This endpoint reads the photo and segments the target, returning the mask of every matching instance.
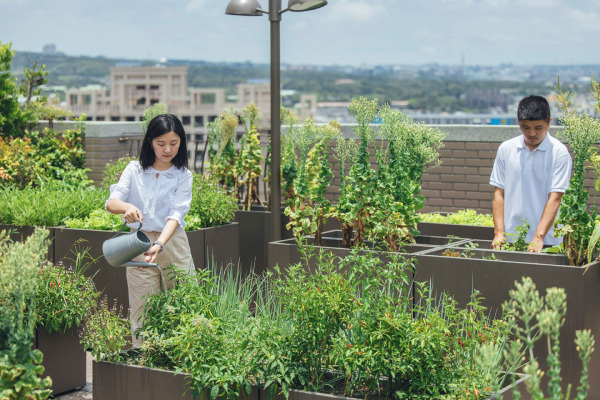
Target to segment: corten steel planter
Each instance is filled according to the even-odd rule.
[[[288,400],[362,400],[357,398],[340,396],[330,394],[311,392],[300,390],[290,390]],[[513,400],[512,391],[513,387],[519,388],[521,393],[525,393],[525,386],[524,382],[529,376],[520,374],[513,385],[508,385],[486,399],[487,400],[497,399],[500,395],[505,400]],[[260,400],[265,400],[270,399],[269,394],[264,389],[260,389],[259,396]],[[282,394],[278,394],[271,400],[286,400],[285,396]]]
[[[75,229],[58,226],[55,230],[55,252],[57,260],[65,259],[65,264],[69,263],[70,259],[74,259],[75,252],[88,249],[90,255],[96,260],[86,271],[86,275],[92,277],[96,288],[102,291],[107,297],[108,303],[111,307],[115,302],[125,310],[129,308],[126,268],[116,268],[109,265],[103,257],[102,248],[104,241],[113,237],[116,232],[110,231]],[[236,223],[186,232],[196,269],[206,268],[209,255],[220,265],[237,262],[238,256],[237,244],[238,240],[238,229]]]
[[[596,338],[600,337],[600,319],[597,306],[600,302],[600,262],[593,262],[584,275],[585,267],[570,267],[564,255],[539,254],[519,252],[512,252],[484,249],[469,250],[468,257],[446,257],[441,255],[443,250],[438,249],[416,255],[415,281],[423,281],[430,282],[433,292],[438,294],[445,292],[455,298],[461,308],[467,305],[473,288],[479,290],[484,298],[482,304],[488,308],[491,316],[500,315],[503,302],[509,299],[509,290],[515,289],[515,281],[521,282],[523,276],[531,277],[541,295],[545,295],[547,287],[564,287],[567,297],[566,321],[560,332],[560,336],[563,388],[570,382],[575,389],[579,383],[581,365],[574,342],[576,330],[590,329]],[[600,399],[600,385],[595,384],[593,377],[600,377],[600,352],[593,352],[589,367],[589,374],[592,383],[589,394],[591,399]],[[547,369],[546,362],[547,352],[545,343],[537,342],[534,351],[542,369]],[[496,260],[482,259],[494,254]],[[466,249],[456,248],[458,252]]]
[[[189,375],[165,370],[107,362],[101,362],[93,361],[93,400],[159,400],[174,399],[192,400],[192,395],[188,387],[190,380]],[[245,397],[240,397],[241,400],[259,400],[258,389],[253,386],[252,395]],[[203,398],[209,398],[208,393]]]
[[[4,230],[12,232],[10,236],[11,240],[15,242],[22,242],[33,233],[36,227],[34,226],[24,226],[4,224],[0,224],[0,231]],[[50,244],[48,248],[48,252],[47,259],[52,262],[54,262],[54,227],[43,227],[49,231],[48,241],[50,239]]]
[[[271,272],[277,264],[282,269],[302,261],[302,254],[296,240],[293,238],[269,243],[269,261],[268,268]],[[457,239],[441,237],[430,237],[422,236],[417,239],[417,244],[410,244],[403,247],[403,252],[409,256],[420,252],[445,247]],[[341,246],[341,231],[334,230],[322,233],[325,246],[314,247],[315,255],[321,250],[328,251],[339,257],[344,257],[349,255],[352,250]],[[385,251],[376,251],[376,254],[382,259],[384,263],[389,261],[390,253]],[[316,257],[311,257],[308,261],[308,270],[314,270],[316,263]],[[313,238],[307,236],[307,244],[311,245],[313,242]],[[409,280],[412,281],[413,276],[411,271],[407,271]]]
[[[39,349],[43,354],[43,360],[42,364],[45,369],[43,377],[50,376],[52,380],[52,394],[54,395],[79,388],[86,385],[86,354],[83,347],[80,343],[77,328],[73,327],[64,332],[54,332],[49,334],[43,327],[38,327],[35,332],[35,348]]]
[[[427,222],[419,222],[417,228],[421,235],[436,236],[454,236],[462,238],[466,238],[488,240],[493,240],[494,236],[494,228],[486,226],[465,225]]]
[[[188,389],[189,381],[189,374],[178,374],[171,371],[107,362],[101,362],[93,361],[93,400],[151,400],[178,399],[191,400],[192,396]],[[353,398],[299,390],[290,390],[288,400],[340,400]],[[508,386],[488,398],[491,400],[502,394],[504,400],[512,400],[511,391],[513,386],[521,388],[527,376],[521,376],[512,386]],[[240,400],[267,400],[272,399],[266,391],[253,385],[251,396],[240,397]],[[273,400],[285,400],[285,395],[276,395]],[[208,392],[205,397],[208,398]]]

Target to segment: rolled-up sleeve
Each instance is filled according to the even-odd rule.
[[[193,183],[193,175],[189,170],[179,178],[181,182],[178,182],[177,188],[172,201],[167,220],[172,219],[177,221],[180,227],[185,227],[186,225],[184,219],[191,207]]]
[[[124,170],[119,179],[118,183],[114,184],[110,186],[110,194],[108,198],[105,203],[105,209],[109,200],[115,199],[115,198],[125,202],[127,202],[130,193],[132,176],[133,170],[133,164],[130,162]]]

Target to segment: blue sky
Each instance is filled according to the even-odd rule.
[[[460,64],[462,57],[467,65],[494,65],[505,63],[524,65],[547,64],[600,64],[600,0],[330,0],[327,6],[310,12],[284,13],[281,25],[281,63],[327,65],[423,64],[427,63]],[[267,17],[245,17],[224,15],[229,0],[0,0],[0,42],[13,42],[13,49],[24,51],[41,51],[45,44],[55,44],[59,50],[71,55],[103,56],[136,59],[187,59],[212,61],[269,63],[269,22]],[[268,8],[269,0],[258,0],[264,9]]]

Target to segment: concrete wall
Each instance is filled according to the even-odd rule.
[[[492,196],[494,188],[488,183],[497,149],[501,142],[521,134],[518,126],[445,125],[435,125],[447,135],[440,153],[441,165],[428,170],[423,177],[422,193],[425,197],[424,212],[444,211],[449,212],[470,208],[482,213],[491,213]],[[86,122],[86,166],[91,169],[90,178],[99,183],[103,177],[102,173],[107,163],[127,155],[137,156],[143,136],[138,122]],[[330,159],[333,165],[334,181],[328,192],[328,197],[335,202],[339,196],[339,165],[331,154]],[[591,193],[590,205],[595,201],[595,192],[593,188],[592,170],[587,170],[585,186]],[[353,125],[342,125],[343,137],[356,137],[353,132]],[[59,131],[75,126],[72,122],[60,122],[53,125]],[[268,140],[264,133],[261,137],[261,142],[264,148]],[[562,128],[553,126],[550,133],[554,135]]]

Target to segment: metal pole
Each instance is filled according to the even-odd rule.
[[[281,240],[281,223],[280,206],[281,202],[280,185],[280,108],[280,42],[281,0],[270,0],[269,13],[269,18],[271,26],[271,39],[270,52],[271,50],[270,73],[271,77],[270,82],[271,122],[271,241]]]

